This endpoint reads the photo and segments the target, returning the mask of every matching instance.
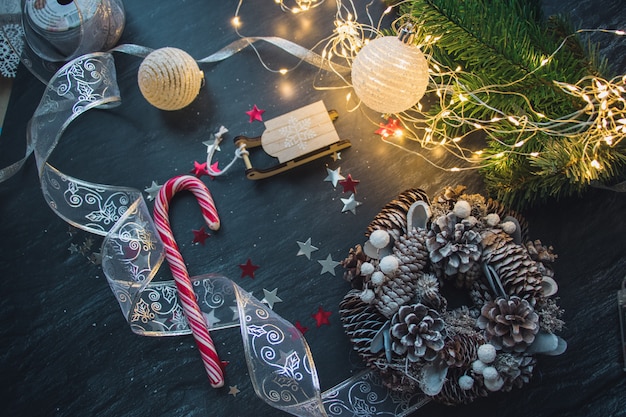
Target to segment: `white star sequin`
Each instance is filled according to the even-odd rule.
[[[156,181],[152,181],[151,186],[143,190],[148,194],[147,198],[151,201],[155,199],[159,192],[162,186],[163,185],[159,185]]]
[[[356,200],[355,199],[355,195],[353,192],[349,198],[345,199],[346,198],[341,198],[341,200],[344,205],[342,209],[342,213],[347,211],[351,211],[354,214],[356,214],[356,207],[360,206],[362,203]]]
[[[270,291],[266,290],[268,289],[263,289],[264,294],[264,298],[260,301],[264,303],[265,303],[273,310],[274,303],[280,302],[284,301],[276,295],[278,289],[276,287],[274,290]]]
[[[341,167],[340,167],[335,170],[332,170],[328,168],[326,168],[328,176],[323,180],[328,181],[332,183],[335,188],[340,180],[346,179],[340,173]]]
[[[304,242],[296,241],[299,246],[299,251],[298,251],[296,256],[300,256],[302,255],[306,256],[310,261],[311,257],[311,253],[318,250],[318,248],[312,245],[311,244],[311,239],[310,237]]]
[[[324,272],[328,272],[335,276],[335,272],[334,268],[338,265],[340,264],[340,262],[334,261],[331,256],[330,253],[325,260],[318,260],[318,262],[322,265],[322,269],[320,273],[320,275],[326,273]]]

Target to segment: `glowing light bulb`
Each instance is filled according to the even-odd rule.
[[[234,16],[232,20],[232,24],[235,28],[239,28],[241,26],[241,22],[239,16]]]
[[[599,170],[603,168],[602,167],[599,162],[595,159],[592,161],[591,162],[591,166],[594,168]]]
[[[287,74],[288,70],[288,69],[283,68],[279,70],[279,73],[283,75]]]

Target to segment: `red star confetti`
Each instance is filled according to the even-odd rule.
[[[332,313],[332,312],[323,310],[322,306],[319,306],[318,310],[316,313],[312,314],[312,317],[316,320],[316,324],[318,328],[325,324],[330,326],[329,318]]]
[[[394,135],[398,136],[402,134],[402,129],[399,124],[399,120],[397,119],[390,118],[386,124],[380,123],[379,128],[375,133],[379,135],[384,138]]]
[[[210,165],[210,168],[206,169],[207,173],[211,179],[214,179],[216,177],[213,175],[218,175],[221,171],[218,166],[218,161],[217,161]],[[206,167],[206,162],[205,165]]]
[[[356,185],[357,185],[361,182],[358,180],[353,179],[349,173],[346,179],[338,181],[340,182],[338,183],[343,186],[343,192],[351,192],[356,194]]]
[[[207,238],[210,237],[210,234],[206,232],[204,226],[200,228],[202,229],[196,230],[192,230],[192,231],[194,235],[193,242],[191,243],[199,243],[203,245],[204,245]]]
[[[300,321],[296,321],[295,324],[294,324],[298,331],[303,335],[308,331],[308,327],[306,327],[303,325],[302,325]]]
[[[194,167],[192,171],[190,172],[193,173],[198,178],[204,175],[208,175],[207,166],[207,162],[201,163],[194,161]]]
[[[246,263],[245,264],[241,264],[238,266],[242,269],[241,278],[248,276],[254,279],[254,272],[260,267],[257,265],[252,264],[252,262],[250,258],[248,258]]]
[[[249,117],[249,122],[251,123],[256,120],[263,122],[262,115],[265,111],[258,108],[256,104],[255,104],[252,109],[246,112],[246,113]]]

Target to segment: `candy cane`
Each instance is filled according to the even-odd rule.
[[[220,226],[220,221],[212,198],[208,189],[198,178],[187,175],[182,175],[168,180],[162,187],[155,201],[154,212],[154,219],[157,230],[165,246],[166,252],[165,256],[169,264],[172,273],[174,277],[183,311],[190,326],[212,386],[218,388],[224,386],[224,378],[223,367],[209,333],[207,323],[198,305],[186,267],[172,232],[168,214],[170,201],[177,191],[188,190],[192,192],[200,204],[201,210],[206,223],[211,230],[218,230]]]

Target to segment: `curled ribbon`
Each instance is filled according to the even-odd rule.
[[[191,334],[191,329],[183,309],[175,282],[154,280],[165,257],[165,247],[140,191],[132,188],[92,183],[66,175],[52,166],[47,161],[67,126],[82,113],[93,108],[111,107],[120,104],[119,90],[116,83],[113,56],[109,53],[94,53],[77,58],[63,66],[50,80],[28,128],[26,155],[22,160],[0,171],[0,183],[18,171],[30,154],[34,152],[44,198],[55,213],[69,223],[86,231],[104,236],[102,251],[102,267],[108,282],[132,331],[144,336],[173,336]],[[321,394],[312,354],[305,339],[296,328],[227,278],[215,274],[188,278],[203,317],[210,318],[212,331],[228,327],[240,327],[246,360],[256,394],[272,406],[296,416],[406,416],[429,401],[423,394],[400,394],[387,390],[374,372],[364,372]],[[233,307],[238,313],[233,317]]]

